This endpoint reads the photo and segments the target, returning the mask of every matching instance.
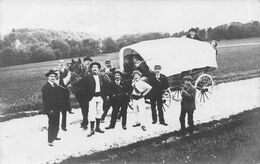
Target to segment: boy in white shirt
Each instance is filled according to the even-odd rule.
[[[134,127],[141,126],[142,130],[146,131],[146,126],[145,128],[144,122],[141,117],[144,113],[146,109],[145,108],[145,101],[144,96],[148,94],[152,88],[149,84],[141,80],[141,76],[142,76],[141,72],[137,70],[136,70],[132,72],[133,80],[132,85],[133,87],[133,91],[131,95],[131,97],[133,100],[133,107],[135,115],[135,125],[132,126]]]

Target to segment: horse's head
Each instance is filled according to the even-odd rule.
[[[77,82],[77,81],[81,79],[81,78],[84,74],[84,70],[85,72],[83,64],[82,65],[81,60],[79,57],[78,61],[76,61],[72,59],[70,64],[69,62],[68,65],[68,69],[71,73],[71,83],[73,84]]]

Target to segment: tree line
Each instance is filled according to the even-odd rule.
[[[110,37],[105,38],[101,40],[85,33],[76,33],[60,31],[55,31],[44,29],[13,29],[10,33],[4,36],[2,40],[0,40],[0,67],[21,64],[46,61],[67,58],[86,56],[94,56],[103,53],[107,53],[118,52],[121,48],[141,41],[173,37],[180,37],[188,33],[188,31],[182,31],[171,35],[170,33],[153,32],[137,34],[130,34],[124,35],[115,40]],[[218,41],[224,39],[235,39],[255,37],[260,37],[260,23],[257,21],[254,21],[244,24],[237,22],[233,22],[229,24],[225,24],[214,28],[201,29],[197,28],[198,34],[204,41],[216,40]]]

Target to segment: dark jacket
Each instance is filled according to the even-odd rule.
[[[85,84],[84,84],[86,89],[86,93],[89,100],[89,101],[94,97],[96,84],[95,81],[93,74],[89,74],[85,79]],[[107,96],[111,95],[111,90],[110,86],[111,82],[105,75],[99,74],[98,74],[100,82],[101,96],[103,98]]]
[[[194,86],[190,86],[188,89],[184,89],[189,93],[187,94],[183,92],[182,94],[181,109],[187,111],[194,110],[196,109],[195,104],[195,100],[196,90]]]
[[[130,96],[132,92],[133,89],[131,85],[130,85],[126,82],[123,80],[121,80],[119,85],[117,85],[115,81],[112,81],[111,84],[111,96],[110,100],[112,104],[127,103],[130,101]]]
[[[161,95],[165,92],[163,91],[169,87],[169,83],[167,77],[165,75],[161,74],[160,75],[159,80],[156,79],[156,77],[155,73],[152,73],[149,80],[149,84],[153,87],[152,88],[150,92],[150,96],[153,97],[154,97],[163,96]]]
[[[60,111],[61,105],[62,95],[61,88],[57,86],[53,87],[51,85],[48,81],[42,88],[42,92],[43,108],[44,106],[43,113],[46,114],[50,114],[51,110],[52,111],[54,115],[58,115]]]

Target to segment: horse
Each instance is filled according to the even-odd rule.
[[[81,60],[79,57],[78,61],[76,61],[72,59],[70,64],[69,62],[68,65],[68,69],[71,73],[71,76],[70,81],[71,87],[70,89],[71,91],[75,96],[80,106],[82,114],[83,119],[81,123],[81,127],[84,129],[87,129],[88,121],[88,113],[89,103],[88,98],[86,92],[86,87],[84,84],[86,79],[84,78],[87,76],[85,76],[88,71],[86,67],[82,64]]]

